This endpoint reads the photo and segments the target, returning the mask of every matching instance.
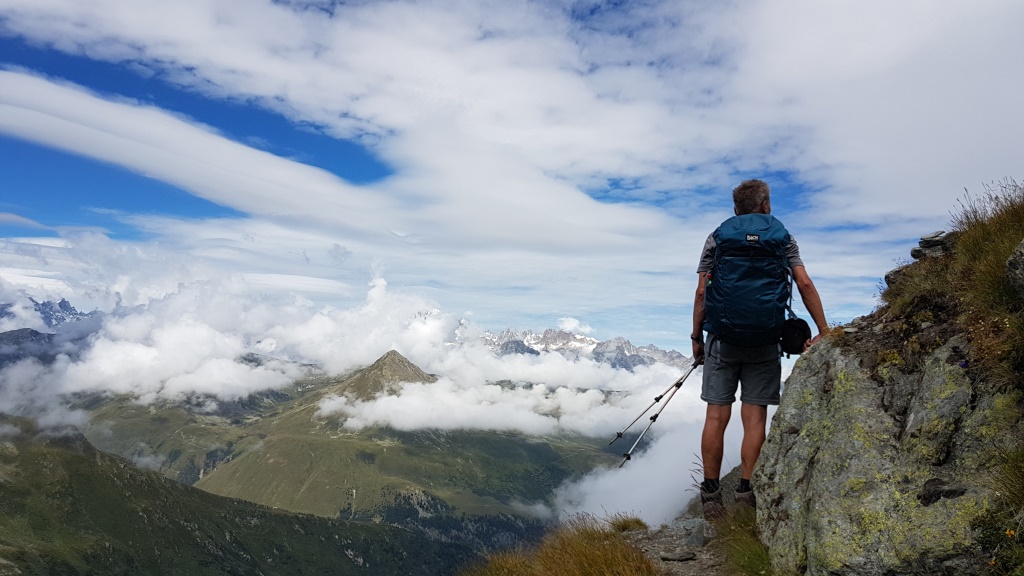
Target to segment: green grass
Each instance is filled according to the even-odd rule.
[[[995,576],[1024,576],[1024,446],[1020,446],[1015,449],[1001,451],[998,463],[989,481],[993,490],[997,494],[998,506],[994,514],[983,519],[976,528],[980,535],[980,541],[989,555],[990,572]]]
[[[549,535],[534,549],[488,555],[486,562],[462,571],[460,576],[595,576],[609,574],[620,576],[655,576],[660,574],[652,561],[622,537],[622,531],[589,515],[572,516]]]
[[[242,501],[219,497],[169,480],[156,473],[137,469],[125,460],[99,451],[88,445],[41,437],[29,423],[17,422],[25,432],[13,441],[0,442],[0,573],[9,562],[23,574],[297,574],[450,574],[476,556],[467,547],[437,542],[398,528],[285,513]]]
[[[710,544],[723,560],[723,571],[728,576],[774,576],[767,547],[761,542],[756,525],[755,509],[744,506],[737,506],[724,516],[713,523],[717,534]]]

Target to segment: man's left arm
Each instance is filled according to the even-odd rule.
[[[806,343],[805,349],[818,342],[829,331],[820,297],[815,287],[804,266],[799,265],[792,267],[793,278],[799,291],[805,307],[810,314],[818,330],[818,334]]]

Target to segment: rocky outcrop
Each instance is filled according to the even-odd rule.
[[[968,376],[964,339],[954,336],[912,362],[893,351],[866,358],[865,351],[840,340],[874,337],[884,325],[861,321],[858,332],[822,342],[800,358],[787,382],[753,481],[758,501],[758,525],[775,567],[781,574],[822,575],[983,574],[989,568],[979,553],[974,524],[985,512],[992,494],[978,479],[990,462],[990,447],[997,436],[1011,430],[1021,417],[1012,399],[992,393],[979,393],[980,384]]]
[[[1011,283],[1017,291],[1020,296],[1024,299],[1024,240],[1014,249],[1006,264],[1007,269],[1007,273]]]
[[[919,259],[926,257],[936,258],[952,251],[958,236],[957,232],[937,231],[919,238],[919,246],[912,249],[911,254],[912,258]]]

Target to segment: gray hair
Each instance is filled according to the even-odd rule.
[[[738,215],[757,213],[761,211],[762,204],[770,199],[770,190],[767,183],[758,179],[751,179],[743,182],[733,190],[734,209]]]

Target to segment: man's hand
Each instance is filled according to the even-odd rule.
[[[693,357],[694,361],[694,365],[702,365],[704,362],[704,343],[694,340],[692,343]]]
[[[826,334],[822,332],[818,332],[820,333],[812,339],[806,340],[803,351],[805,352],[812,346],[820,341]]]

